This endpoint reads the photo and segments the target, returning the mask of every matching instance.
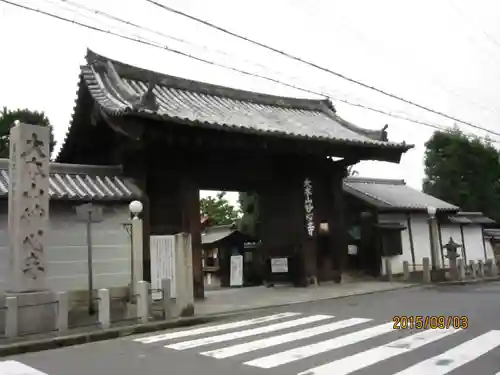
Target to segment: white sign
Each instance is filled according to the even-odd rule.
[[[312,237],[315,231],[314,218],[313,211],[314,209],[312,197],[312,182],[308,177],[304,181],[304,198],[305,196],[304,204],[306,223],[306,230],[309,236]]]
[[[356,245],[348,245],[348,255],[356,255],[358,251],[358,249]]]
[[[230,258],[230,286],[242,286],[243,284],[243,256],[241,255],[232,255]]]
[[[274,273],[284,273],[288,272],[288,259],[286,258],[271,258],[271,272]]]
[[[171,294],[172,299],[176,297],[176,277],[175,266],[176,262],[175,255],[175,235],[157,235],[155,236],[150,236],[150,248],[151,262],[150,266],[151,272],[151,287],[154,291],[152,294],[154,300],[158,300],[162,298],[162,292],[160,291],[162,287],[162,279],[170,278]]]

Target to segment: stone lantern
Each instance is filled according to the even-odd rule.
[[[461,244],[455,242],[451,236],[447,244],[442,247],[446,250],[446,254],[445,256],[449,259],[450,269],[454,277],[458,276],[457,275],[457,259],[460,255],[458,253],[458,249],[463,247],[462,246]]]

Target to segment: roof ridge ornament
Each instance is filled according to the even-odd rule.
[[[121,78],[112,62],[108,60],[105,64],[105,68],[112,83],[115,89],[124,99],[130,103],[133,110],[139,110],[156,111],[159,107],[154,94],[153,91],[156,85],[156,83],[153,78],[148,79],[146,92],[141,95],[125,81]]]
[[[143,109],[154,112],[158,110],[159,106],[156,100],[156,97],[153,91],[157,84],[151,80],[150,80],[147,87],[147,91],[141,95],[138,99],[133,105],[133,110]]]
[[[388,134],[387,130],[389,126],[388,124],[385,124],[381,131],[381,139],[382,141],[386,141],[387,143],[388,139]]]
[[[327,101],[322,101],[321,104],[322,110],[335,121],[346,128],[356,133],[363,135],[368,138],[372,140],[384,142],[388,142],[388,138],[386,129],[389,127],[386,123],[382,130],[375,130],[367,129],[357,126],[341,117],[337,114],[335,108]]]
[[[112,62],[108,60],[106,63],[106,69],[109,77],[116,91],[126,100],[130,102],[134,103],[140,100],[140,95],[129,85],[120,77],[115,68]]]

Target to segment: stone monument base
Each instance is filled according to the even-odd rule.
[[[448,279],[446,278],[447,270],[445,269],[433,269],[435,270],[431,270],[431,281],[434,282],[440,282],[445,281]]]
[[[4,297],[17,297],[17,329],[18,335],[22,335],[44,333],[51,332],[56,329],[57,309],[58,309],[57,296],[52,291],[39,291],[35,292],[24,292],[20,293],[6,292]]]

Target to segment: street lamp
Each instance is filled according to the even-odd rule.
[[[437,209],[436,208],[432,206],[428,206],[427,208],[427,212],[431,218],[435,218],[436,213]]]
[[[134,248],[134,226],[137,222],[134,223],[134,221],[139,219],[138,215],[143,211],[143,205],[139,200],[135,200],[129,203],[129,210],[132,215],[132,221],[123,224],[123,226],[129,235],[130,243],[130,252],[131,250],[130,256],[131,266],[130,264],[131,277],[130,288],[131,300],[134,300],[135,282],[137,281],[134,276],[135,274],[135,268],[134,264],[135,260],[134,253],[135,249]]]
[[[142,212],[143,208],[143,206],[141,202],[137,200],[133,200],[129,205],[129,209],[133,216],[133,220],[138,219],[138,215]]]

